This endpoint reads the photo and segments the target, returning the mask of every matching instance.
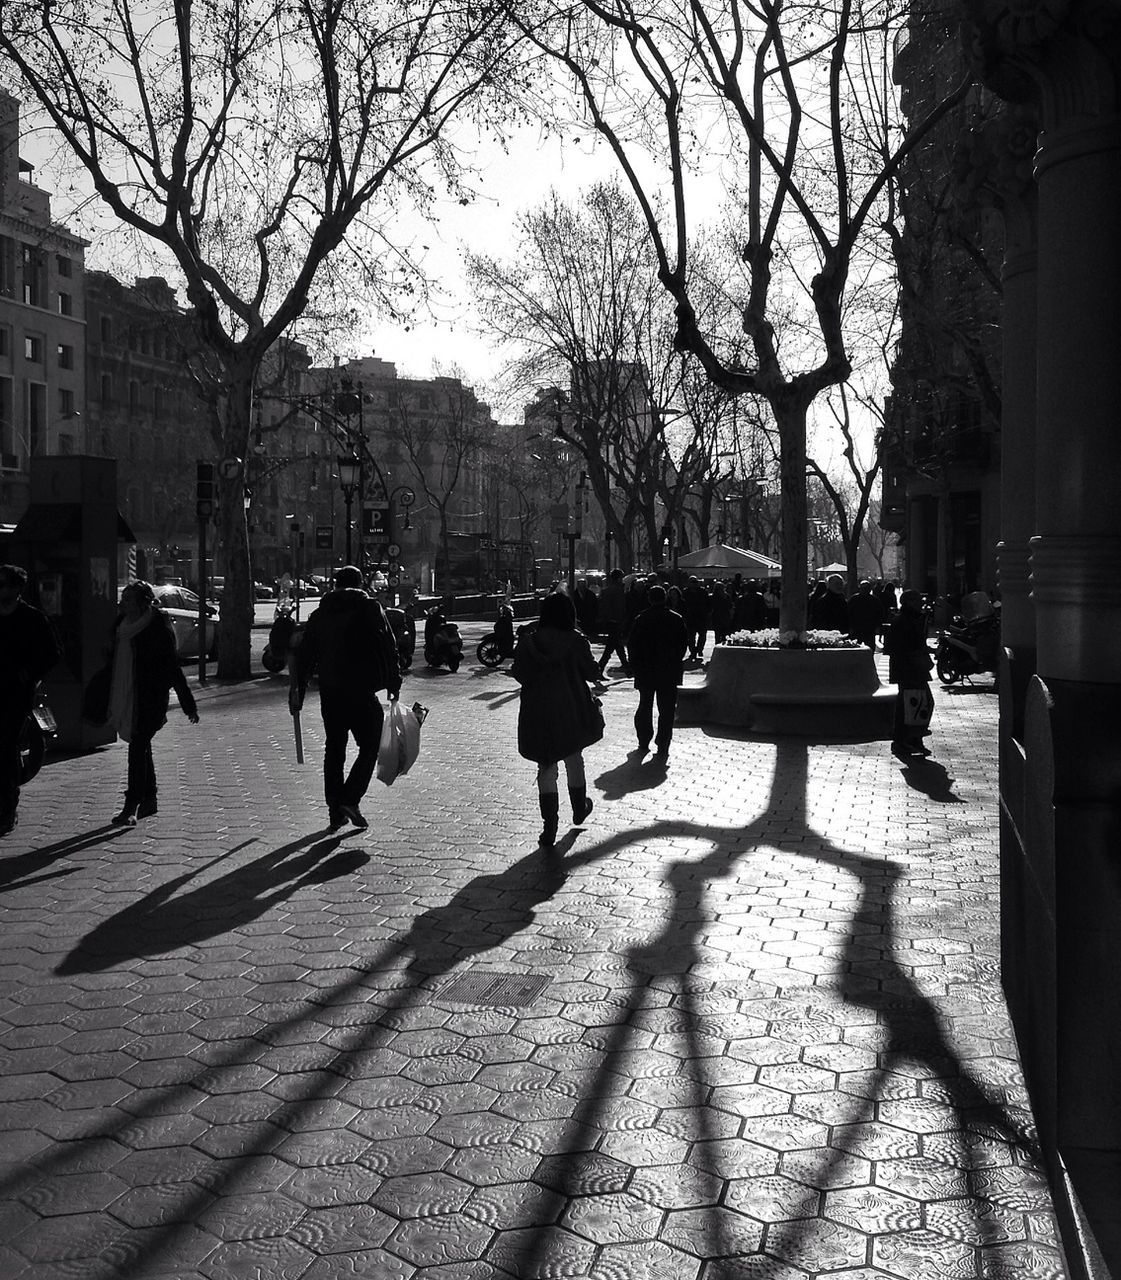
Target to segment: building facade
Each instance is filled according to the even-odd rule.
[[[31,458],[44,455],[78,453],[85,450],[85,352],[84,253],[86,242],[52,220],[50,196],[31,182],[32,166],[20,157],[20,108],[17,100],[0,91],[0,526],[12,527],[28,508]]]
[[[902,166],[899,176],[900,230],[893,243],[898,276],[901,330],[892,367],[892,390],[886,406],[880,526],[899,535],[904,547],[906,585],[952,602],[973,589],[997,589],[996,546],[999,536],[1001,423],[1000,284],[1001,231],[983,202],[975,200],[968,185],[956,181],[962,140],[990,110],[991,98],[980,87],[930,133]],[[966,71],[955,14],[924,3],[913,9],[905,36],[896,47],[894,72],[908,120],[919,121],[952,89]]]

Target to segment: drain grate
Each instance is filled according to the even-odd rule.
[[[439,999],[470,1005],[493,1007],[519,1007],[531,1004],[549,984],[550,980],[546,975],[479,971],[460,975],[448,981],[437,990],[436,995]]]

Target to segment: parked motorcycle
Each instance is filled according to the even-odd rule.
[[[463,652],[463,642],[457,624],[449,621],[438,607],[431,610],[426,617],[425,626],[425,643],[424,654],[427,665],[436,668],[445,666],[452,672],[457,671],[462,660]]]
[[[989,603],[987,610],[970,617],[960,617],[940,631],[935,652],[935,668],[939,679],[945,686],[982,673],[995,673],[998,669],[1000,649],[1000,616]]]
[[[496,669],[505,659],[512,657],[517,641],[513,620],[513,609],[508,605],[501,605],[493,631],[483,636],[476,648],[476,657],[483,666]]]
[[[416,644],[416,627],[411,608],[405,609],[394,607],[387,607],[386,612],[396,643],[399,670],[402,674],[408,670],[412,663]]]
[[[291,652],[298,644],[303,628],[294,618],[294,608],[291,604],[283,603],[278,604],[265,648],[262,654],[262,664],[269,673],[279,674],[286,670]]]

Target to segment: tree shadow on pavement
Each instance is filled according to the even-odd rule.
[[[691,1108],[697,1130],[687,1136],[693,1146],[711,1136],[711,1091],[723,1083],[718,1072],[706,1073],[712,1050],[700,1042],[727,1035],[705,994],[724,986],[735,1017],[752,1014],[752,1000],[735,992],[735,980],[705,979],[728,956],[722,947],[709,956],[705,930],[714,913],[707,900],[719,882],[749,870],[755,851],[778,848],[783,854],[855,879],[858,897],[841,944],[822,951],[836,959],[831,973],[768,1002],[771,1022],[785,1021],[774,1006],[789,1005],[791,1025],[808,1015],[827,1025],[833,1016],[837,1042],[853,1009],[864,1009],[878,1028],[876,1066],[868,1071],[860,1097],[837,1093],[848,1114],[831,1117],[833,1144],[816,1146],[817,1166],[798,1173],[805,1195],[784,1221],[770,1225],[762,1249],[776,1262],[814,1270],[814,1233],[822,1224],[817,1212],[822,1192],[839,1185],[835,1172],[880,1131],[879,1113],[893,1069],[908,1065],[922,1078],[947,1083],[939,1102],[953,1118],[941,1127],[956,1145],[958,1165],[973,1194],[972,1138],[978,1128],[1037,1160],[1038,1152],[1027,1121],[1017,1117],[953,1049],[938,1009],[895,956],[908,948],[896,918],[896,886],[908,871],[902,862],[840,848],[814,829],[807,818],[808,749],[804,743],[778,739],[770,796],[759,817],[739,829],[684,822],[662,823],[621,833],[583,851],[583,859],[600,861],[626,849],[655,841],[708,841],[708,854],[676,859],[664,875],[672,894],[672,913],[657,936],[628,950],[623,957],[630,977],[625,1007],[605,1042],[597,1079],[591,1080],[569,1122],[571,1140],[552,1186],[570,1199],[584,1192],[585,1173],[603,1159],[586,1136],[611,1131],[609,1076],[641,1050],[644,1015],[665,1012],[668,989],[689,1055],[679,1074],[690,1095],[675,1104]],[[564,1236],[546,1228],[524,1243],[516,1258],[517,1275],[549,1275],[566,1248]],[[701,1208],[704,1257],[729,1260],[744,1250],[733,1237],[734,1218],[723,1208]],[[974,1195],[973,1216],[978,1237],[992,1247],[1005,1239],[984,1203]],[[767,1142],[766,1130],[781,1116],[742,1116],[743,1138]],[[748,1177],[731,1156],[704,1167],[727,1181]],[[761,921],[767,921],[774,900],[764,893],[760,902]],[[807,885],[810,896],[826,897],[829,888]],[[774,1149],[776,1166],[783,1147],[780,1134]],[[773,982],[773,968],[761,980]]]
[[[251,862],[188,891],[180,892],[189,881],[246,846],[242,843],[202,866],[167,881],[99,924],[80,940],[54,970],[58,975],[97,972],[134,959],[159,955],[201,942],[247,924],[292,895],[302,884],[323,880],[321,862],[338,849],[343,836],[315,833],[280,847]],[[333,874],[342,874],[353,868],[349,865]]]

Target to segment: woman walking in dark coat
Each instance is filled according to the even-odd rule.
[[[521,687],[518,727],[518,754],[538,764],[537,783],[543,827],[539,840],[541,847],[551,848],[555,842],[559,821],[559,762],[564,761],[574,823],[581,823],[594,808],[587,794],[582,751],[603,736],[603,718],[586,682],[599,680],[600,672],[587,640],[576,628],[575,607],[567,595],[554,593],[542,602],[538,626],[519,640],[511,670]]]
[[[170,690],[174,688],[181,708],[193,725],[199,722],[195,701],[178,661],[170,618],[155,606],[153,589],[144,581],[131,582],[121,594],[121,612],[114,629],[107,719],[128,744],[128,767],[125,797],[121,812],[110,820],[117,826],[134,826],[137,819],[149,817],[157,813],[157,789],[152,753],[152,739],[166,722]]]

